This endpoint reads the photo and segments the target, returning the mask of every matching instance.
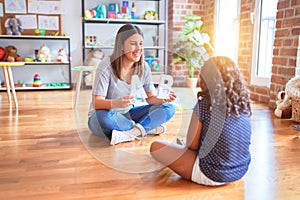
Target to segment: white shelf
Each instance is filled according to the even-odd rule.
[[[61,62],[51,61],[53,62],[21,62],[25,64],[19,67],[15,67],[11,65],[14,81],[16,86],[17,79],[25,83],[27,87],[16,87],[16,90],[46,90],[67,89],[71,89],[72,84],[71,79],[71,61],[70,59],[67,63]],[[35,50],[40,48],[44,44],[48,46],[51,50],[55,50],[60,48],[64,48],[71,59],[70,40],[70,37],[60,36],[47,36],[25,35],[18,36],[14,35],[0,35],[0,42],[1,46],[5,46],[12,45],[18,48],[18,54],[24,57],[34,57]],[[66,86],[52,87],[47,87],[43,84],[45,86],[39,87],[31,87],[32,82],[34,78],[35,74],[39,74],[43,83],[66,83]],[[5,76],[0,71],[0,77]],[[0,88],[0,90],[6,90],[6,88]],[[54,60],[57,58],[52,58]]]
[[[91,18],[87,19],[84,12],[88,9],[94,8],[93,2],[91,1],[82,0],[82,19],[81,17],[82,25],[82,39],[83,63],[87,54],[87,50],[97,49],[104,50],[105,53],[113,50],[114,37],[116,31],[120,25],[130,23],[140,25],[143,30],[144,34],[144,46],[145,54],[156,57],[159,57],[160,65],[159,72],[152,72],[153,75],[157,75],[158,73],[163,74],[167,74],[168,38],[167,30],[168,28],[167,24],[168,22],[167,18],[168,14],[168,0],[151,0],[135,1],[136,3],[138,14],[139,19],[109,19]],[[156,11],[158,15],[158,20],[149,20],[141,19],[145,11],[150,10]],[[95,46],[87,46],[85,41],[86,37],[84,36],[96,36],[97,40],[94,42],[98,44]],[[159,38],[157,46],[153,46],[153,36],[158,36]],[[96,3],[101,3],[107,7],[110,2],[108,1],[100,0]],[[119,4],[119,11],[122,4],[122,0],[117,0],[113,2]]]
[[[153,25],[165,24],[167,22],[164,20],[142,20],[138,19],[134,20],[128,19],[129,20],[123,19],[104,19],[96,18],[92,18],[90,19],[84,19],[82,20],[86,23],[99,23],[116,24],[124,24],[129,23],[136,24]]]

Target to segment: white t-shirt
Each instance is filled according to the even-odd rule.
[[[98,66],[96,71],[94,84],[93,86],[92,95],[96,95],[103,96],[107,99],[116,99],[125,96],[130,95],[131,89],[131,84],[129,84],[124,81],[119,79],[114,75],[109,56],[108,58],[107,56]],[[154,92],[155,88],[152,80],[151,71],[147,63],[145,61],[144,66],[144,72],[141,78],[140,77],[140,82],[143,86],[145,92]],[[130,106],[126,108],[118,108],[113,109],[123,114],[128,112],[133,106]],[[94,107],[91,102],[88,117],[91,117],[95,111]]]

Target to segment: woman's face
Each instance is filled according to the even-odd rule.
[[[134,62],[138,62],[140,59],[143,52],[143,37],[137,33],[133,35],[126,40],[125,39],[123,50],[124,48],[124,55],[129,61]]]

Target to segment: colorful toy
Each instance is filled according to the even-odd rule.
[[[96,11],[92,9],[89,9],[84,11],[84,15],[85,19],[90,19],[95,17],[97,13],[96,12]]]
[[[85,46],[96,46],[98,42],[97,41],[97,36],[93,35],[86,35],[85,38]]]
[[[146,11],[144,17],[145,20],[158,20],[158,15],[156,11]]]
[[[151,70],[151,71],[155,72],[159,71],[160,67],[159,57],[145,57],[145,60],[148,64]]]
[[[35,49],[34,52],[35,57],[34,61],[40,61],[38,59],[38,55],[39,49]]]
[[[10,45],[4,48],[6,49],[6,54],[4,58],[3,59],[4,61],[13,62],[18,61],[16,62],[23,61],[24,61],[24,58],[18,54],[17,53],[17,48],[14,46]]]
[[[34,31],[35,35],[44,36],[45,34],[45,29],[35,29]]]
[[[96,7],[92,9],[97,13],[94,15],[94,18],[101,18],[103,19],[107,17],[106,15],[107,11],[106,13],[106,9],[105,5],[101,4],[100,4]]]
[[[39,74],[35,74],[34,76],[33,83],[33,87],[41,87],[42,85],[42,84]]]
[[[64,82],[65,83],[49,83],[45,85],[48,87],[66,87],[68,84]]]
[[[68,61],[68,57],[64,48],[60,48],[58,51],[58,55],[56,59],[58,61],[56,62],[60,62],[67,63]]]
[[[134,1],[133,3],[132,1],[131,15],[131,19],[138,19],[136,6]]]
[[[38,54],[38,60],[41,62],[50,62],[51,60],[50,50],[46,45],[42,45],[39,49]]]
[[[22,24],[20,19],[16,18],[8,17],[10,18],[7,18],[4,24],[4,28],[5,27],[7,31],[7,35],[21,35],[21,34],[23,31]]]
[[[108,18],[112,19],[116,19],[117,15],[119,11],[118,10],[118,5],[115,3],[109,3],[108,12]]]

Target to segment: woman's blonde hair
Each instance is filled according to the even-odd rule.
[[[227,117],[232,113],[239,118],[239,113],[241,112],[246,114],[251,112],[250,101],[250,94],[248,90],[243,81],[242,77],[238,68],[234,62],[229,58],[225,56],[216,56],[210,58],[204,65],[200,73],[201,78],[200,82],[202,91],[198,93],[198,97],[206,98],[211,106],[221,106],[225,107],[226,115]]]
[[[124,49],[123,51],[125,41],[130,37],[135,34],[139,34],[144,38],[142,30],[137,26],[132,24],[124,24],[118,31],[115,40],[114,49],[112,54],[110,57],[111,64],[114,72],[115,76],[121,79],[122,57],[124,54]],[[144,59],[144,54],[143,52],[139,61],[135,63],[135,74],[136,74],[140,77],[141,77],[143,73]]]

